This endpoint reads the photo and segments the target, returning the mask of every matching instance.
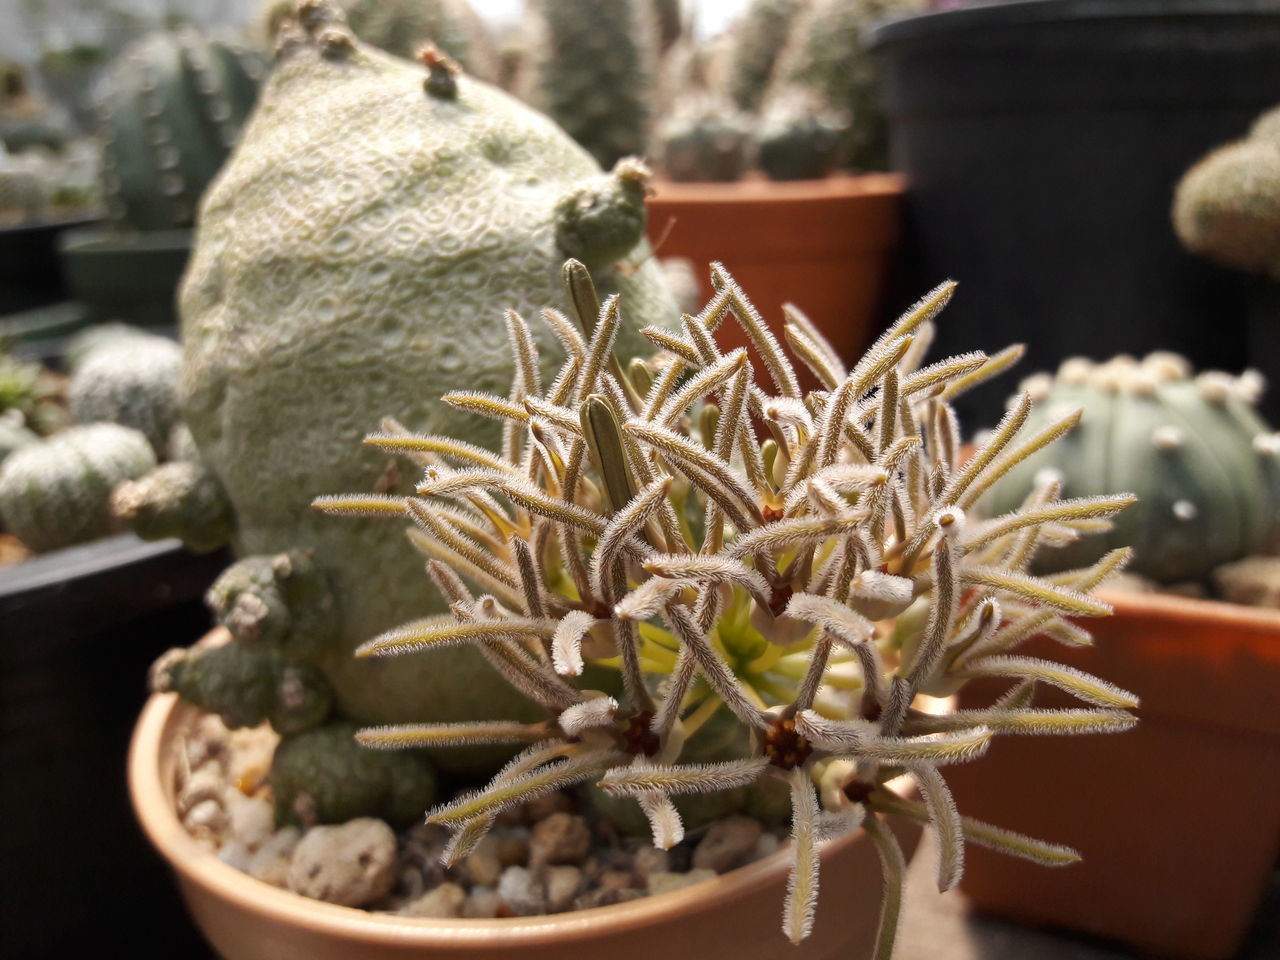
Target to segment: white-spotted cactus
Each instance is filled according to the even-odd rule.
[[[966,517],[986,487],[1070,425],[1071,418],[1044,431],[1027,430],[1032,401],[1024,395],[986,443],[966,459],[949,400],[1010,365],[1018,350],[922,362],[933,318],[951,296],[949,283],[919,302],[849,369],[802,315],[789,311],[786,336],[821,388],[805,394],[795,368],[742,290],[718,264],[711,270],[715,296],[675,334],[658,328],[644,331],[662,353],[623,369],[611,350],[626,321],[625,297],[598,302],[582,264],[565,267],[576,316],[543,315],[569,355],[552,378],[541,379],[533,332],[518,313],[507,312],[515,371],[507,391],[452,391],[443,403],[507,424],[501,453],[482,449],[457,434],[413,433],[391,425],[365,443],[414,458],[422,470],[410,496],[358,493],[317,500],[336,527],[351,528],[366,516],[409,522],[449,613],[413,621],[369,639],[356,653],[389,669],[470,649],[544,713],[537,722],[514,723],[495,712],[476,722],[401,724],[363,729],[359,741],[378,750],[469,748],[486,743],[521,751],[486,786],[434,807],[426,819],[454,830],[443,861],[465,858],[504,810],[555,789],[590,783],[647,820],[657,847],[678,844],[687,828],[676,800],[770,784],[791,800],[792,872],[781,927],[793,943],[806,939],[813,924],[822,838],[862,827],[880,855],[888,889],[876,957],[892,953],[904,881],[903,855],[882,816],[932,822],[940,834],[939,887],[951,888],[961,877],[965,839],[1041,863],[1062,866],[1079,858],[1073,851],[961,817],[941,770],[979,757],[999,733],[1103,733],[1132,727],[1137,697],[1096,677],[1012,650],[1031,633],[1060,631],[1073,644],[1088,635],[1065,619],[1109,613],[1089,592],[1124,564],[1127,550],[1049,581],[1026,572],[1039,544],[1063,530],[1095,527],[1133,501],[1125,495],[1059,501],[1051,496],[984,523]],[[923,694],[946,695],[972,677],[1004,678],[1009,691],[987,709],[936,714]],[[713,336],[721,323],[738,323],[762,359],[759,378],[743,349],[722,353]],[[1064,688],[1082,704],[1065,710],[1032,707],[1038,684]],[[885,784],[906,772],[916,779],[924,802],[903,799]],[[702,751],[708,733],[722,749]]]
[[[209,40],[190,27],[152,33],[122,53],[110,71],[102,109],[103,181],[109,214],[116,225],[139,231],[190,226],[200,198],[233,148],[241,125],[253,107],[264,64],[256,53],[216,40]]]
[[[1262,390],[1261,378],[1251,372],[1238,377],[1212,371],[1193,377],[1188,362],[1173,354],[1155,353],[1140,361],[1122,356],[1100,364],[1079,358],[1065,361],[1054,378],[1041,373],[1023,384],[1040,403],[1032,425],[1041,425],[1072,410],[1083,410],[1080,426],[1058,444],[1027,459],[993,489],[988,509],[999,514],[1048,495],[1084,497],[1131,490],[1140,501],[1118,518],[1110,534],[1068,541],[1039,555],[1043,569],[1064,568],[1094,561],[1104,550],[1123,543],[1134,547],[1133,571],[1162,582],[1206,579],[1216,566],[1280,545],[1280,439],[1252,409]]]
[[[0,466],[0,518],[6,528],[34,552],[43,552],[93,540],[120,528],[108,505],[115,485],[141,477],[156,466],[155,455],[146,437],[137,431],[115,424],[100,423],[70,428],[38,443],[25,445],[8,455]]]

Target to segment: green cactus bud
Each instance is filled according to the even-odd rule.
[[[657,67],[657,38],[652,9],[647,4],[628,0],[539,0],[535,6],[541,38],[534,90],[526,97],[553,118],[606,169],[622,158],[643,153],[652,116],[650,93]]]
[[[254,727],[269,721],[274,729],[282,735],[296,734],[320,726],[331,712],[333,701],[332,689],[320,671],[311,665],[286,663],[275,650],[250,647],[233,642],[215,646],[171,651],[157,661],[151,672],[151,688],[158,692],[176,692],[185,700],[205,711],[217,714],[228,728]]]
[[[109,212],[116,223],[143,231],[188,226],[193,222],[200,197],[234,146],[239,129],[252,108],[265,64],[256,53],[203,37],[191,27],[151,33],[120,55],[110,71],[102,112],[103,178]]]
[[[277,823],[341,823],[359,816],[379,816],[397,826],[416,820],[436,796],[436,780],[433,770],[420,751],[380,752],[361,747],[355,740],[356,726],[343,722],[335,722],[320,728],[283,739],[277,748],[272,765],[271,780]]]
[[[802,8],[802,0],[753,0],[732,29],[732,39],[729,56],[728,81],[730,95],[738,108],[748,112],[755,112],[760,108],[781,47],[780,39],[788,35],[797,14]]]
[[[1224,146],[1202,159],[1185,174],[1177,187],[1173,209],[1173,224],[1180,239],[1188,249],[1239,270],[1269,273],[1280,278],[1280,136],[1273,140],[1257,137]]]
[[[556,243],[563,255],[582,261],[589,268],[606,267],[627,257],[643,239],[647,216],[645,201],[651,173],[640,160],[625,157],[617,163],[610,174],[590,179],[564,196],[556,206]]]
[[[117,487],[112,495],[111,508],[115,516],[145,540],[156,540],[174,537],[181,539],[188,548],[196,552],[206,552],[219,548],[230,541],[233,522],[230,505],[215,477],[200,462],[178,461],[164,464],[138,480],[126,482]]]
[[[293,660],[308,658],[323,650],[334,634],[334,602],[325,576],[306,553],[295,551],[269,556],[253,556],[238,561],[221,574],[210,589],[206,599],[219,623],[229,630],[237,644],[274,650]]]
[[[841,138],[848,125],[833,111],[826,107],[813,93],[802,88],[785,88],[770,95],[755,133],[758,166],[770,179],[782,181],[825,178],[835,170],[840,158]]]
[[[181,364],[181,350],[175,342],[159,336],[124,337],[115,343],[109,343],[85,357],[77,366],[67,390],[73,419],[79,423],[112,422],[136,429],[146,436],[159,457],[166,451],[171,432],[179,420],[178,384]]]
[[[110,493],[117,484],[140,477],[156,466],[155,454],[145,436],[135,430],[115,424],[101,423],[71,428],[39,443],[27,445],[8,456],[0,468],[0,514],[5,526],[31,550],[41,552],[97,539],[119,528],[109,508]]]
[[[1057,444],[1028,458],[992,489],[986,507],[992,515],[1014,511],[1038,485],[1060,480],[1065,497],[1084,497],[1132,490],[1139,502],[1116,518],[1109,535],[1084,538],[1038,555],[1041,569],[1060,569],[1092,563],[1108,548],[1132,544],[1136,555],[1131,570],[1164,583],[1204,578],[1217,566],[1280,544],[1280,442],[1251,408],[1260,390],[1259,377],[1208,373],[1192,379],[1186,361],[1169,354],[1153,354],[1140,363],[1124,356],[1099,365],[1078,359],[1065,362],[1055,378],[1035,377],[1023,386],[1040,403],[1026,429],[1032,432],[1082,406],[1085,411],[1079,426]]]

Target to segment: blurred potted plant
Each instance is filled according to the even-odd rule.
[[[168,325],[175,323],[175,293],[190,252],[191,230],[199,200],[234,145],[240,127],[253,105],[264,65],[258,54],[217,40],[208,40],[190,26],[154,31],[123,52],[112,64],[102,110],[101,136],[104,146],[102,182],[110,224],[107,228],[78,230],[67,234],[60,243],[71,288],[96,320],[124,319],[135,324]]]
[[[1172,189],[1187,166],[1212,146],[1243,134],[1254,116],[1280,100],[1280,75],[1274,68],[1274,52],[1280,44],[1280,7],[1268,0],[1038,0],[970,6],[887,24],[875,32],[871,47],[882,68],[893,168],[907,175],[908,272],[917,283],[952,275],[973,294],[942,335],[942,350],[989,336],[994,343],[1027,339],[1038,365],[1051,367],[1088,345],[1097,357],[1170,348],[1208,367],[1238,371],[1246,366],[1243,287],[1228,273],[1181,250],[1167,218]],[[961,412],[990,419],[1001,409],[1001,394],[990,389],[967,398]]]
[[[1206,599],[1155,592],[1106,592],[1116,614],[1092,628],[1096,645],[1076,630],[1036,625],[1029,649],[1057,652],[1075,668],[1102,672],[1142,695],[1143,723],[1127,737],[1110,739],[1086,756],[1069,745],[1051,757],[1018,742],[997,745],[980,778],[958,768],[954,792],[969,809],[1029,831],[1051,831],[1078,846],[1086,858],[1079,870],[1052,876],[1032,890],[1033,877],[991,857],[973,856],[964,890],[979,909],[1114,939],[1167,957],[1226,960],[1238,951],[1279,852],[1280,724],[1268,705],[1280,680],[1280,557],[1272,555],[1280,544],[1280,438],[1253,411],[1261,386],[1258,375],[1202,374],[1194,380],[1184,359],[1157,353],[1140,362],[1123,357],[1101,364],[1069,360],[1054,379],[1039,375],[1024,384],[1047,411],[1085,409],[1079,428],[1052,449],[1030,458],[993,489],[989,509],[995,513],[1057,494],[1085,497],[1131,488],[1140,498],[1098,545],[1122,541],[1135,546],[1134,572],[1159,584],[1179,584]],[[1091,561],[1095,544],[1083,539],[1039,555],[1045,573]],[[1016,809],[988,777],[988,772],[1033,802]],[[1102,804],[1081,803],[1086,784],[1107,784]],[[1205,802],[1211,803],[1215,826],[1210,830],[1187,829],[1204,816]],[[1203,784],[1232,784],[1206,801]]]

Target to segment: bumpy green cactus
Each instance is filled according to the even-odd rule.
[[[0,467],[0,516],[6,528],[34,552],[42,552],[95,539],[113,531],[117,525],[108,505],[115,484],[138,478],[156,466],[155,456],[144,434],[120,425],[102,423],[70,428],[42,442],[22,447],[8,456]]]
[[[771,93],[755,130],[755,139],[758,167],[773,180],[821,179],[832,173],[839,163],[842,133],[848,128],[846,123],[810,91],[795,86]]]
[[[754,113],[761,107],[782,44],[780,40],[788,35],[797,14],[803,6],[802,0],[754,0],[733,28],[729,60],[728,83],[730,95],[741,110]]]
[[[1178,236],[1188,249],[1240,270],[1268,273],[1280,279],[1280,107],[1260,116],[1247,139],[1228,144],[1205,156],[1184,175],[1176,190],[1173,208],[1173,223]]]
[[[856,169],[884,169],[887,164],[887,129],[880,98],[878,72],[866,48],[868,30],[877,20],[920,12],[926,7],[925,0],[814,0],[797,19],[775,67],[772,84],[776,88],[795,84],[809,88],[845,116],[848,123],[842,142],[843,163]]]
[[[651,91],[657,67],[657,36],[650,5],[630,0],[536,0],[540,38],[534,90],[526,93],[529,100],[546,112],[606,168],[625,156],[643,153],[652,119]]]
[[[223,42],[204,38],[191,27],[152,33],[121,54],[111,69],[102,111],[103,179],[109,213],[116,224],[142,230],[190,226],[200,197],[232,150],[239,130],[254,103],[263,64],[257,54]]]
[[[227,543],[233,535],[233,518],[230,506],[220,485],[204,464],[195,458],[183,458],[164,464],[137,480],[123,483],[112,492],[111,507],[113,514],[144,539],[155,540],[173,537],[182,539],[189,548],[197,552],[211,551]]]
[[[1072,407],[1085,409],[1080,426],[1052,448],[1032,456],[992,490],[989,508],[994,512],[1008,512],[1029,497],[1042,498],[1047,489],[1078,497],[1132,489],[1139,497],[1139,503],[1118,518],[1111,535],[1075,541],[1039,555],[1044,569],[1061,569],[1095,560],[1108,545],[1129,544],[1136,550],[1132,570],[1162,582],[1203,579],[1219,565],[1280,544],[1280,435],[1269,430],[1251,408],[1261,389],[1260,378],[1250,373],[1238,378],[1207,372],[1193,379],[1185,359],[1158,352],[1139,362],[1124,356],[1099,364],[1077,358],[1064,363],[1055,378],[1039,374],[1023,386],[1041,401],[1036,426]]]
[[[414,548],[405,538],[386,538],[376,523],[337,524],[306,509],[314,495],[339,489],[407,490],[411,465],[373,447],[358,461],[348,457],[349,445],[393,411],[415,429],[440,430],[466,414],[444,412],[431,398],[441,390],[495,390],[510,375],[505,351],[509,330],[490,307],[495,298],[527,312],[568,308],[559,269],[569,237],[600,266],[601,285],[627,292],[634,326],[672,323],[677,312],[644,240],[635,165],[606,180],[590,157],[543,116],[429,54],[427,71],[356,42],[330,5],[304,1],[294,25],[280,35],[277,62],[236,153],[205,198],[193,260],[182,292],[185,416],[205,460],[235,509],[235,546],[246,557],[307,550],[333,590],[334,606],[323,621],[333,632],[298,660],[321,666],[334,687],[338,712],[359,721],[462,720],[497,711],[516,717],[529,708],[489,671],[475,651],[461,650],[407,673],[349,657],[353,648],[391,623],[437,609],[415,574]],[[501,428],[472,430],[473,442],[498,442]],[[622,352],[636,349],[641,337],[629,326]],[[306,615],[290,600],[291,621]]]
[[[171,433],[179,419],[178,382],[181,365],[181,350],[176,343],[163,336],[123,336],[118,342],[105,344],[78,363],[69,385],[69,400],[73,418],[77,423],[111,422],[131,427],[145,434],[160,459],[165,455]]]

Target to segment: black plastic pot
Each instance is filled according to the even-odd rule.
[[[58,240],[63,231],[93,223],[94,219],[88,218],[7,227],[0,229],[0,315],[20,312],[66,299],[66,284],[58,251]]]
[[[920,289],[951,276],[961,287],[940,324],[938,354],[1028,342],[1027,371],[1051,367],[1066,356],[1172,349],[1187,355],[1199,366],[1239,370],[1252,362],[1246,332],[1246,284],[1241,277],[1182,251],[1171,229],[1169,211],[1175,184],[1185,169],[1210,148],[1243,135],[1256,115],[1280,101],[1280,0],[1034,0],[927,15],[879,27],[872,46],[882,65],[893,166],[909,175],[908,214],[909,271]],[[969,397],[966,413],[993,419],[1013,385],[1006,380]]]
[[[0,571],[0,845],[0,952],[12,957],[68,957],[113,953],[201,958],[209,955],[181,908],[168,871],[147,845],[131,814],[125,783],[125,760],[131,729],[148,694],[145,681],[149,664],[168,648],[188,643],[208,629],[210,617],[200,597],[230,559],[223,553],[195,557],[174,541],[147,544],[129,535],[51,553]]]
[[[87,229],[70,232],[61,240],[62,257],[72,295],[85,304],[93,323],[117,320],[144,326],[171,326],[177,323],[177,292],[191,252],[192,230],[173,230],[121,233],[106,229]]]

